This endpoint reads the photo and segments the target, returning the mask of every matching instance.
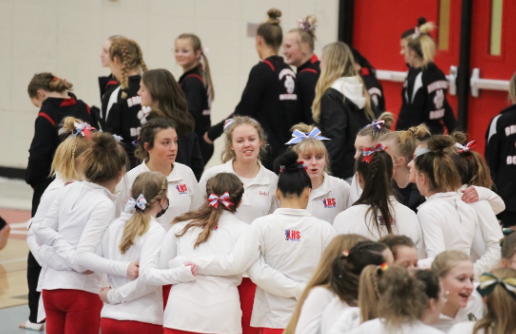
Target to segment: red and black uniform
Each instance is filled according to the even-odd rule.
[[[280,56],[272,56],[261,61],[252,68],[245,88],[242,95],[241,99],[234,112],[235,115],[252,117],[259,122],[267,134],[269,147],[266,156],[262,162],[267,169],[272,170],[274,159],[286,149],[285,143],[291,138],[290,128],[294,125],[294,121],[292,117],[296,112],[298,106],[297,101],[297,95],[295,91],[295,83],[296,75]],[[223,121],[213,127],[208,132],[208,136],[212,141],[222,134],[224,121]]]
[[[385,99],[383,91],[383,87],[380,82],[376,77],[376,70],[371,64],[357,49],[351,48],[355,62],[361,67],[360,73],[358,73],[361,77],[368,92],[371,98],[371,101],[375,104],[376,108],[380,113],[385,111]]]
[[[504,201],[506,206],[506,210],[498,215],[504,227],[516,226],[516,105],[512,105],[504,110],[498,115],[492,119],[486,134],[486,138],[485,157],[490,169],[495,186],[495,190]]]
[[[105,129],[105,118],[108,102],[112,92],[119,86],[119,83],[112,73],[108,76],[100,77],[98,78],[99,86],[101,97],[101,107],[100,111],[96,106],[91,108],[94,119],[99,129]]]
[[[443,72],[431,61],[426,67],[414,68],[410,68],[402,90],[402,97],[403,101],[397,124],[396,130],[406,130],[410,127],[425,123],[432,134],[440,134],[444,133],[444,126],[449,133],[455,130],[456,124],[456,120],[452,110],[446,98],[446,94],[448,87],[448,82]]]
[[[53,180],[50,176],[51,166],[55,152],[62,140],[61,140],[59,131],[65,118],[71,116],[93,125],[93,121],[89,107],[82,101],[77,99],[75,95],[69,93],[70,98],[67,99],[50,97],[43,101],[42,105],[35,122],[35,129],[34,136],[29,151],[29,157],[25,177],[26,182],[33,188],[34,192],[32,200],[32,210],[31,215],[34,216],[37,210],[42,195],[46,188]],[[36,291],[41,268],[33,255],[29,251],[27,271],[27,278],[29,291],[28,302],[30,311],[29,320],[34,323],[37,323],[37,313],[40,293]]]
[[[315,90],[318,79],[320,75],[320,62],[315,54],[309,60],[297,68],[296,87],[298,94],[298,100],[299,104],[298,117],[295,123],[302,122],[309,125],[314,123],[312,115],[312,106],[315,95]]]
[[[114,87],[118,87],[119,83],[113,74],[108,75],[110,76],[103,76],[98,78],[99,87],[101,96],[101,100],[105,94]]]
[[[202,65],[199,65],[183,74],[178,81],[185,95],[188,104],[188,108],[195,121],[195,131],[199,140],[198,141],[202,156],[205,165],[209,161],[213,154],[214,148],[213,144],[206,143],[202,138],[211,126],[211,121],[210,117],[211,113],[211,97],[208,90],[208,87],[204,81]]]

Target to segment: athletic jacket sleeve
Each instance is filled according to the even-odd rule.
[[[420,209],[417,214],[419,220],[423,231],[424,241],[425,244],[427,257],[431,257],[435,258],[438,254],[446,250],[445,247],[443,232],[444,233],[441,222],[437,219],[433,213],[422,209]]]
[[[312,104],[315,97],[315,87],[318,79],[318,75],[305,70],[298,73],[297,77],[298,85],[300,100],[300,108],[299,112],[301,117],[300,116],[300,121],[306,124],[313,124],[312,109]]]
[[[191,268],[185,265],[172,269],[168,269],[168,261],[175,257],[177,253],[176,248],[177,237],[175,236],[176,230],[174,225],[166,235],[161,231],[150,233],[147,237],[146,244],[148,243],[145,254],[142,252],[140,271],[140,279],[146,284],[154,286],[158,286],[181,283],[195,280],[195,276],[191,273]]]
[[[187,76],[184,80],[181,85],[185,94],[186,99],[188,104],[188,108],[190,112],[196,121],[202,118],[204,109],[203,108],[202,101],[206,99],[204,83],[200,79],[193,77]]]
[[[332,169],[334,170],[342,160],[344,152],[343,152],[342,147],[345,143],[345,136],[348,126],[348,115],[344,108],[342,101],[338,101],[335,96],[325,93],[321,99],[321,119],[320,123],[322,134],[326,137],[330,138],[330,140],[324,141],[332,164]]]
[[[269,266],[265,261],[261,255],[258,260],[249,269],[247,273],[254,283],[264,290],[270,293],[281,297],[298,299],[302,295],[307,283],[294,281],[280,272]]]
[[[48,115],[42,112],[39,115],[36,119],[34,136],[29,151],[29,156],[28,165],[26,171],[25,180],[30,186],[34,188],[38,182],[49,177],[53,157],[52,154],[55,148],[56,130],[54,126],[48,118],[47,120]]]
[[[213,141],[220,137],[224,131],[224,124],[226,120],[234,117],[235,113],[231,113],[228,117],[222,120],[218,123],[214,125],[207,131],[208,137],[211,141]],[[199,140],[203,140],[205,139],[201,139]]]
[[[310,291],[305,301],[302,306],[295,332],[295,334],[306,334],[321,333],[321,321],[322,313],[331,301],[334,294],[323,287],[313,287]]]
[[[489,271],[495,267],[499,262],[501,258],[501,252],[500,241],[503,237],[503,234],[497,219],[493,211],[487,202],[483,201],[475,204],[475,208],[479,219],[479,227],[482,238],[480,239],[485,249],[485,253],[481,254],[479,259],[474,264],[475,277],[478,279],[482,273]],[[475,249],[475,245],[473,245],[472,249]],[[476,242],[477,238],[474,239]]]
[[[450,134],[455,130],[456,126],[456,120],[452,109],[447,100],[446,99],[444,105],[445,111],[443,118],[443,122],[446,128]]]
[[[265,88],[266,88],[268,75],[271,71],[268,65],[262,62],[253,67],[251,71],[245,88],[242,94],[241,99],[235,110],[234,114],[241,116],[247,116],[255,118],[259,109],[261,99]]]
[[[479,201],[486,200],[490,205],[496,216],[498,214],[505,210],[506,207],[504,202],[502,198],[497,194],[489,189],[484,187],[474,186],[473,186],[477,192],[479,199]]]
[[[108,111],[108,114],[105,123],[105,131],[114,134],[118,134],[118,135],[122,134],[122,125],[121,120],[122,114],[121,109],[119,103],[114,103]]]
[[[29,248],[31,252],[34,256],[37,262],[43,267],[47,267],[47,266],[59,271],[70,271],[71,269],[66,263],[55,251],[53,247],[46,245],[41,246],[37,243],[36,238],[32,229],[29,229],[27,237],[27,243]]]
[[[501,128],[499,128],[498,123],[499,119],[502,115],[498,115],[491,120],[486,136],[485,158],[487,163],[488,163],[493,180],[495,180],[500,166],[499,167],[501,144],[500,140],[503,133]]]

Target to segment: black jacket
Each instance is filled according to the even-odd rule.
[[[204,82],[203,75],[203,71],[200,64],[198,66],[184,73],[180,78],[178,83],[179,83],[185,95],[188,104],[188,108],[195,121],[195,131],[200,139],[211,126],[210,114],[211,116],[211,99],[208,93],[208,89]]]
[[[355,151],[354,144],[357,133],[371,121],[366,115],[364,109],[361,109],[348,98],[344,98],[343,94],[335,89],[331,88],[324,93],[321,99],[321,107],[320,120],[318,126],[324,136],[331,139],[324,142],[329,153],[332,174],[337,177],[344,179],[354,176],[354,157]]]
[[[354,60],[361,68],[359,75],[360,75],[367,89],[369,94],[377,109],[380,113],[385,111],[385,100],[383,92],[383,88],[380,82],[376,77],[376,70],[371,64],[357,49],[351,48],[353,54]]]
[[[298,115],[294,120],[295,123],[302,122],[306,124],[312,124],[314,123],[312,115],[312,106],[315,95],[315,88],[320,75],[320,62],[315,54],[313,55],[310,60],[309,60],[297,68],[296,87],[298,94],[298,98],[299,106],[297,111]]]
[[[113,91],[119,87],[119,83],[111,73],[109,76],[99,77],[98,79],[99,87],[101,98],[101,108],[93,107],[91,108],[93,117],[96,122],[99,129],[105,129],[105,121],[106,121],[105,117],[110,96]]]
[[[412,210],[417,213],[417,208],[426,201],[425,197],[421,195],[415,183],[409,183],[407,187],[402,189],[397,186],[396,182],[393,181],[393,187],[397,198],[400,203],[408,207]]]
[[[448,86],[448,82],[443,72],[433,63],[429,63],[425,68],[421,67],[416,69],[410,67],[402,92],[402,105],[397,124],[396,130],[406,130],[411,127],[425,122],[432,134],[440,134],[444,133],[444,126],[449,133],[455,130],[456,124],[456,120],[452,110],[446,98],[446,94]]]
[[[261,125],[267,134],[269,147],[268,153],[263,162],[264,166],[269,169],[272,169],[273,160],[286,149],[285,143],[291,138],[290,129],[294,125],[292,115],[297,111],[297,95],[295,92],[295,81],[296,75],[280,56],[272,56],[256,64],[251,71],[240,101],[235,110],[234,115],[248,116],[257,120]],[[224,120],[208,131],[209,138],[213,140],[222,134]]]
[[[26,171],[25,180],[34,190],[32,213],[34,215],[37,209],[41,196],[46,188],[52,181],[50,177],[51,164],[56,150],[61,142],[59,134],[63,119],[70,116],[91,124],[93,123],[89,107],[82,101],[77,99],[74,95],[70,93],[71,99],[53,98],[48,98],[43,102],[37,118],[35,122],[35,129],[34,136],[29,151],[28,165]]]
[[[106,93],[114,87],[118,87],[119,83],[112,73],[111,75],[106,76],[98,77],[98,80],[101,98],[102,99],[105,94]]]
[[[512,105],[504,110],[498,115],[492,119],[486,133],[486,138],[485,157],[490,169],[494,183],[496,187],[495,191],[500,195],[504,201],[508,211],[516,211],[516,105]]]

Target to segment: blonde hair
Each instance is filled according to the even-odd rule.
[[[357,77],[360,82],[362,83],[363,95],[366,99],[364,110],[365,114],[370,120],[374,120],[374,114],[371,106],[371,102],[369,94],[361,78],[358,76],[354,66],[354,59],[350,48],[344,42],[336,42],[326,45],[323,49],[323,55],[324,65],[321,70],[321,74],[318,80],[315,91],[315,96],[312,107],[313,120],[317,123],[320,121],[321,107],[321,101],[322,97],[335,81],[341,77]]]
[[[75,122],[82,122],[82,121],[73,117],[66,117],[63,122],[62,131],[68,137],[57,147],[51,166],[51,176],[55,176],[58,172],[65,183],[75,180],[81,180],[82,176],[77,169],[76,162],[80,155],[92,146],[92,141],[86,137],[81,135],[72,136],[75,130]]]
[[[435,26],[432,22],[427,22],[420,26],[419,27],[419,34],[411,35],[407,37],[407,46],[415,52],[422,60],[423,66],[427,66],[434,59],[436,51],[436,43],[429,34],[430,32],[434,30]]]
[[[483,318],[476,322],[473,330],[473,334],[483,333],[496,334],[512,334],[516,333],[516,316],[514,316],[514,311],[516,308],[516,298],[501,284],[495,283],[496,285],[493,290],[485,299],[485,304],[487,311]],[[498,268],[492,270],[491,274],[499,280],[512,279],[516,279],[516,270],[509,268]]]
[[[288,324],[283,334],[294,334],[296,329],[303,305],[311,290],[315,287],[321,286],[330,289],[331,266],[334,260],[342,256],[343,252],[351,249],[355,245],[360,242],[369,240],[361,235],[353,234],[346,235],[338,235],[333,239],[325,250],[323,254],[316,270],[307,285],[302,295],[297,302],[296,307]]]
[[[413,155],[418,145],[427,138],[429,138],[431,134],[427,126],[423,123],[417,126],[411,127],[407,130],[401,131],[396,131],[384,134],[383,136],[379,138],[379,142],[390,141],[396,145],[388,145],[388,150],[393,151],[394,155],[399,157],[403,157],[406,159],[407,163],[413,159]]]
[[[114,57],[118,57],[122,66],[121,70],[120,87],[122,91],[121,97],[123,99],[127,98],[127,94],[125,91],[128,87],[128,71],[135,69],[140,69],[143,71],[147,71],[146,65],[143,59],[143,55],[140,46],[133,40],[124,37],[120,37],[112,42],[109,52],[110,54],[110,60],[114,61]]]
[[[232,147],[233,133],[236,128],[241,125],[247,124],[255,128],[258,134],[259,139],[261,142],[260,151],[258,157],[259,161],[264,157],[266,153],[267,137],[265,132],[261,126],[259,122],[252,118],[247,116],[238,116],[233,118],[233,122],[224,129],[225,135],[225,143],[221,153],[221,158],[222,164],[232,159],[236,159],[236,155]]]
[[[28,94],[30,98],[37,98],[37,90],[41,89],[47,92],[56,92],[63,93],[72,89],[73,84],[64,79],[59,78],[48,72],[40,73],[34,75],[30,82],[28,86]]]
[[[444,278],[455,265],[458,262],[466,261],[471,262],[470,256],[460,251],[452,250],[448,250],[450,251],[445,251],[437,255],[432,263],[431,270],[440,278]]]
[[[330,169],[329,168],[330,164],[329,155],[327,151],[326,147],[322,141],[314,138],[306,138],[292,147],[293,152],[294,151],[301,157],[302,153],[315,151],[324,155],[325,163],[326,164],[324,170],[325,172],[330,173]],[[291,129],[291,131],[297,130],[305,133],[309,133],[316,128],[314,125],[307,125],[303,123],[295,124]]]
[[[360,136],[366,136],[370,137],[376,144],[382,136],[390,132],[391,127],[393,126],[395,121],[394,116],[391,112],[383,112],[376,121],[384,121],[384,124],[379,131],[372,124],[372,123],[363,128],[357,133],[357,137]]]
[[[297,33],[299,37],[298,44],[304,43],[308,45],[311,53],[313,53],[315,48],[315,42],[316,38],[315,33],[315,24],[317,20],[314,15],[309,15],[305,17],[307,18],[302,19],[306,25],[305,27],[301,27],[295,28],[289,31],[289,33]]]
[[[148,231],[150,225],[151,217],[148,212],[155,203],[167,198],[168,183],[166,177],[162,174],[158,172],[144,172],[139,175],[135,179],[131,189],[131,197],[137,199],[142,193],[147,202],[144,211],[137,208],[131,218],[126,222],[119,247],[122,254],[126,253],[134,243],[137,236],[141,236]]]
[[[378,303],[381,298],[381,292],[379,286],[379,276],[383,272],[375,265],[367,265],[362,271],[359,283],[358,304],[361,316],[361,322],[364,322],[378,318]]]
[[[514,104],[516,104],[516,71],[511,78],[509,86],[509,97],[510,101]]]

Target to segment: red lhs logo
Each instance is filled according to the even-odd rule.
[[[188,190],[186,184],[180,184],[182,185],[177,185],[176,188],[180,195],[181,194],[187,194]]]
[[[327,198],[322,200],[325,208],[335,208],[336,206],[336,202],[335,198]]]
[[[300,241],[300,231],[290,230],[285,230],[285,240],[289,241]]]

